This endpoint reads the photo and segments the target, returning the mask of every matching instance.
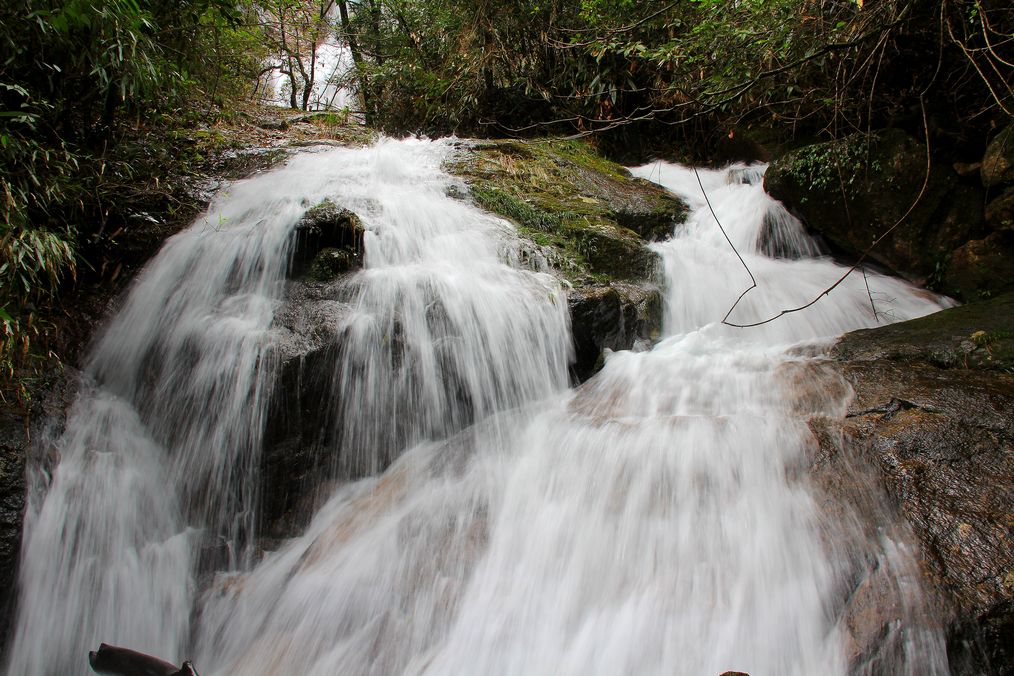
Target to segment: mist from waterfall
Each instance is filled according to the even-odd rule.
[[[747,330],[720,321],[750,282],[749,269],[758,283],[728,318],[732,323],[754,323],[819,297],[843,272],[760,186],[763,166],[699,171],[659,162],[632,170],[685,198],[693,210],[671,239],[653,246],[661,258],[666,291],[664,336],[650,351],[609,353],[602,371],[584,385],[568,390],[567,364],[572,354],[564,287],[551,276],[512,265],[518,243],[510,225],[446,194],[453,180],[439,170],[455,141],[383,141],[373,147],[304,152],[279,169],[235,184],[190,229],[172,238],[144,272],[94,347],[82,391],[66,425],[36,464],[26,528],[16,640],[8,665],[10,674],[88,674],[86,654],[104,640],[179,661],[191,657],[202,674],[684,674],[696,676],[740,669],[754,676],[865,673],[946,674],[942,635],[925,618],[914,561],[901,531],[886,527],[877,541],[864,540],[848,511],[837,521],[823,511],[806,472],[815,443],[808,418],[844,415],[848,390],[817,368],[815,357],[840,332],[931,313],[948,303],[878,273],[855,274],[810,308]],[[364,270],[339,283],[335,298],[351,307],[336,320],[332,400],[319,402],[342,422],[329,449],[336,476],[373,474],[339,484],[302,533],[262,556],[257,549],[257,476],[269,393],[275,385],[274,347],[284,336],[274,317],[284,299],[296,221],[325,196],[360,215],[366,229]],[[892,651],[871,661],[855,655],[844,609],[858,562],[869,559],[893,578],[900,598]],[[214,546],[228,553],[209,583],[201,562]]]

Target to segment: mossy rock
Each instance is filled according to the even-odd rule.
[[[308,275],[310,279],[320,282],[331,281],[344,273],[355,269],[361,266],[360,258],[354,251],[338,248],[325,248],[319,252],[312,262]]]
[[[1014,124],[1010,124],[989,143],[983,158],[981,169],[982,184],[988,188],[1005,183],[1014,182]]]
[[[649,242],[667,239],[689,214],[687,205],[657,185],[632,177],[625,168],[602,157],[589,144],[571,140],[544,139],[533,141],[487,141],[465,145],[447,164],[447,171],[464,179],[476,204],[513,222],[529,249],[572,285],[568,298],[576,353],[572,371],[575,381],[585,381],[603,366],[605,349],[622,350],[657,339],[662,319],[662,295],[654,281],[657,274],[657,254],[647,246]]]
[[[926,364],[941,368],[981,369],[1014,372],[1014,293],[1007,293],[998,297],[949,309],[920,318],[883,327],[856,331],[845,335],[834,348],[833,354],[840,361],[858,362],[889,361],[911,364]]]
[[[790,153],[772,163],[765,176],[765,189],[838,250],[850,257],[856,257],[867,251],[872,259],[916,283],[924,283],[939,272],[940,264],[958,247],[985,234],[982,190],[962,181],[951,168],[934,164],[924,192],[926,158],[924,145],[899,130],[886,130],[868,136],[859,134],[836,141],[806,146]]]
[[[653,277],[657,257],[645,246],[647,242],[666,238],[685,220],[688,210],[684,203],[659,187],[631,176],[625,168],[600,156],[587,144],[579,141],[545,139],[536,141],[490,141],[472,145],[450,160],[446,169],[466,180],[478,205],[514,222],[520,234],[541,247],[554,249],[558,254],[550,257],[562,275],[577,284],[604,283],[610,280],[641,280]]]
[[[987,297],[1014,290],[1014,230],[1002,230],[991,234],[986,238],[969,241],[954,251],[945,269],[941,286],[941,290],[954,296],[968,300]]]
[[[294,229],[294,246],[292,276],[308,275],[321,281],[332,278],[337,274],[362,266],[364,228],[357,214],[336,204],[331,199],[326,199],[307,210]]]

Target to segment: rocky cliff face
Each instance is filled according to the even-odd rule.
[[[1014,293],[990,301],[964,306],[914,321],[845,335],[832,351],[832,366],[854,391],[846,416],[819,430],[822,450],[814,469],[819,482],[837,500],[855,503],[869,500],[869,488],[859,480],[855,467],[869,468],[877,491],[882,491],[891,508],[901,515],[921,549],[922,577],[938,603],[935,609],[948,632],[948,657],[955,674],[1014,674],[1014,507]]]
[[[886,130],[869,135],[859,134],[798,149],[774,160],[765,177],[765,188],[845,257],[853,260],[866,253],[867,259],[915,282],[968,301],[984,298],[1014,289],[1014,232],[1011,228],[1011,215],[1014,156],[1014,126],[995,137],[981,163],[949,166],[941,158],[931,157],[928,175],[925,145],[899,130]]]

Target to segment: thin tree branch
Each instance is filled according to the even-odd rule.
[[[802,311],[810,307],[843,283],[850,274],[860,268],[875,247],[903,223],[921,201],[928,186],[932,166],[930,141],[924,93],[920,95],[920,104],[924,126],[926,157],[926,166],[924,180],[918,195],[908,209],[891,227],[886,230],[864,251],[855,264],[851,267],[832,284],[806,304],[783,310],[772,317],[756,322],[741,324],[729,322],[725,319],[721,323],[737,328],[749,328],[763,325],[774,321],[785,315]],[[730,315],[751,287],[745,291],[726,314],[726,319]]]

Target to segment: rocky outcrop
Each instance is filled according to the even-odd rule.
[[[960,178],[952,168],[934,162],[924,191],[926,157],[924,145],[899,130],[886,130],[869,136],[855,135],[836,141],[807,146],[787,154],[772,163],[765,176],[765,189],[841,252],[853,257],[868,251],[871,259],[919,284],[935,275],[954,250],[969,241],[984,236],[982,190],[971,181]]]
[[[1014,124],[1010,124],[998,134],[989,144],[982,160],[981,171],[982,182],[985,187],[990,188],[1006,183],[1014,182]]]
[[[988,204],[985,210],[985,221],[990,230],[995,231],[1010,231],[1014,230],[1014,187],[1006,189],[1001,195],[997,197]]]
[[[984,238],[967,242],[953,252],[946,266],[943,278],[943,287],[966,299],[987,298],[993,294],[1014,290],[1014,229],[995,232]]]
[[[28,435],[22,417],[6,414],[0,424],[0,489],[0,636],[6,636],[9,622],[14,604],[21,536],[21,526],[24,509],[25,492],[24,479]]]
[[[345,272],[359,268],[362,264],[364,228],[358,216],[347,209],[338,206],[331,199],[326,199],[307,211],[294,228],[295,243],[293,255],[292,274],[297,277],[308,273],[316,281],[327,281]]]
[[[305,525],[323,478],[333,474],[323,450],[331,446],[335,422],[330,414],[334,407],[321,404],[331,400],[334,374],[334,352],[341,337],[335,333],[351,307],[342,292],[341,278],[361,267],[364,229],[357,215],[328,199],[307,211],[294,230],[294,256],[284,302],[276,312],[273,326],[274,340],[269,366],[274,374],[269,400],[261,461],[261,507],[259,528],[266,545],[273,539],[288,537]]]
[[[529,142],[493,141],[468,145],[448,163],[448,171],[465,179],[477,204],[512,221],[537,258],[573,286],[568,296],[577,358],[573,371],[578,382],[587,379],[601,367],[604,349],[629,349],[640,341],[651,341],[661,326],[662,304],[656,282],[657,256],[646,244],[665,239],[686,219],[688,207],[658,185],[631,176],[624,168],[601,157],[583,142],[542,140]]]
[[[939,602],[934,611],[947,628],[949,658],[954,674],[1014,674],[1014,527],[1014,293],[986,302],[951,309],[922,319],[846,335],[832,351],[833,365],[855,392],[845,418],[818,432],[825,461],[824,476],[832,476],[830,492],[853,502],[871,491],[857,486],[855,466],[844,464],[843,457],[860,459],[859,465],[868,467],[893,508],[902,516],[920,545],[923,582]]]
[[[16,604],[17,582],[26,494],[26,467],[37,440],[50,437],[61,429],[66,419],[66,414],[77,392],[79,373],[75,369],[68,368],[48,375],[35,391],[36,396],[27,413],[4,410],[0,414],[0,649],[5,645]]]
[[[953,165],[953,170],[935,159],[924,191],[926,158],[924,146],[897,129],[882,131],[869,136],[855,135],[837,141],[807,146],[786,155],[773,162],[765,177],[765,189],[787,206],[840,253],[853,259],[868,251],[869,257],[904,277],[964,300],[977,300],[1014,290],[1014,186],[1014,124],[993,138],[981,162]]]
[[[577,381],[584,381],[603,367],[604,350],[630,349],[640,343],[647,346],[660,335],[663,299],[660,290],[646,285],[615,283],[609,285],[585,287],[573,290],[569,295],[568,302],[572,320],[572,329],[575,348],[575,361],[572,368]]]

